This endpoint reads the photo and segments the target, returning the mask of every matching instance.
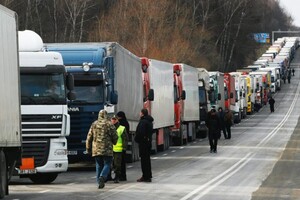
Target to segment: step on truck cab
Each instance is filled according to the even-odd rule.
[[[23,145],[22,166],[18,167],[18,172],[21,177],[29,177],[34,183],[50,183],[55,180],[59,173],[67,171],[68,167],[67,148],[67,142],[66,138],[69,134],[70,130],[70,119],[67,108],[67,100],[73,100],[74,98],[72,91],[74,85],[72,76],[67,74],[60,54],[56,52],[47,52],[43,51],[43,42],[39,35],[32,31],[19,31],[19,50],[20,62],[21,96],[22,131]]]
[[[171,143],[174,145],[179,145],[186,144],[190,140],[194,140],[196,137],[196,124],[199,123],[199,112],[198,77],[198,70],[195,68],[185,64],[174,64],[173,67],[174,76],[173,74],[174,82],[174,94],[175,98],[174,103],[174,108],[175,124],[172,129],[171,138]]]
[[[87,134],[93,121],[97,119],[99,110],[106,109],[111,117],[121,110],[125,113],[130,126],[129,141],[128,148],[126,152],[127,162],[133,162],[139,159],[138,147],[134,140],[136,128],[140,118],[139,114],[143,106],[143,84],[141,68],[141,59],[133,54],[116,42],[102,42],[98,43],[58,43],[46,44],[47,51],[56,51],[61,53],[66,67],[67,72],[74,76],[75,86],[75,93],[78,96],[75,101],[70,101],[68,105],[71,118],[71,132],[68,138],[69,152],[69,157],[73,162],[77,162],[87,159],[91,159],[90,155],[85,155],[85,143]]]
[[[20,89],[19,71],[18,40],[18,21],[16,13],[0,5],[0,43],[2,48],[0,48],[0,94],[0,116],[1,120],[0,127],[0,199],[4,198],[9,192],[9,187],[8,187],[10,179],[13,174],[15,167],[19,167],[21,164],[22,142],[21,125]]]
[[[152,145],[152,151],[163,151],[168,149],[170,145],[169,141],[171,128],[174,126],[174,95],[173,64],[171,63],[146,58],[142,56],[141,60],[141,64],[143,80],[144,99],[144,107],[154,119],[153,127],[154,131]]]

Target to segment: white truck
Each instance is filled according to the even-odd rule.
[[[229,74],[233,77],[235,81],[235,85],[236,101],[235,106],[233,106],[233,110],[234,120],[235,123],[239,123],[241,121],[242,117],[243,109],[242,102],[242,98],[241,81],[241,72],[230,72]]]
[[[210,90],[210,85],[209,83],[210,79],[209,72],[204,68],[197,68],[198,70],[198,78],[199,98],[199,104],[200,118],[200,122],[197,128],[197,137],[201,138],[205,138],[207,136],[207,132],[208,130],[205,122],[206,122],[208,110],[209,102],[208,97],[208,93]]]
[[[65,69],[61,55],[56,52],[45,52],[42,50],[43,46],[43,42],[39,35],[32,31],[19,31],[19,51],[20,63],[21,95],[22,134],[23,142],[22,165],[18,170],[19,177],[27,177],[36,183],[50,183],[54,181],[59,173],[67,171],[68,165],[66,136],[68,136],[70,131],[70,118],[68,114],[67,103],[67,96],[70,100],[74,100],[74,95],[71,91],[67,93],[67,89],[72,90],[74,86],[72,76],[67,75]]]
[[[0,116],[1,120],[0,127],[0,199],[4,198],[5,195],[8,195],[8,184],[15,168],[20,166],[21,162],[21,147],[22,143],[21,126],[20,101],[20,92],[18,58],[18,54],[17,31],[18,27],[17,22],[17,17],[16,13],[0,5],[0,57],[0,99]]]
[[[173,64],[171,63],[150,59],[144,57],[141,58],[142,66],[143,77],[144,87],[144,107],[148,110],[150,115],[154,118],[153,128],[155,133],[153,135],[152,149],[155,153],[158,150],[163,151],[169,148],[170,143],[169,141],[170,133],[171,129],[170,128],[174,126],[174,95]],[[153,98],[149,97],[153,95]]]
[[[207,109],[212,110],[210,109],[215,108],[216,110],[220,107],[222,107],[224,110],[225,105],[224,82],[224,73],[216,71],[211,71],[209,72],[210,78],[210,88],[209,95],[210,107]]]
[[[199,110],[198,80],[198,72],[197,68],[184,64],[173,64],[174,74],[174,87],[175,91],[174,93],[175,99],[174,103],[175,111],[175,125],[172,129],[171,139],[174,145],[181,145],[189,141],[195,140],[196,136],[196,124],[199,124],[200,117]]]

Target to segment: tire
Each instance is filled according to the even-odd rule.
[[[36,184],[47,184],[51,183],[57,178],[58,174],[59,173],[37,173],[39,174],[30,175],[29,177],[32,182]]]
[[[8,190],[8,184],[7,175],[7,171],[6,160],[4,152],[1,149],[0,154],[0,170],[1,168],[0,175],[0,199],[4,198],[5,194],[7,194]]]

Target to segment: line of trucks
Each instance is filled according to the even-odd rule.
[[[197,68],[181,63],[172,63],[136,56],[116,42],[82,43],[44,43],[38,34],[32,31],[18,31],[16,14],[0,5],[0,74],[0,90],[2,94],[0,98],[1,113],[0,136],[0,164],[1,168],[0,185],[0,199],[8,192],[8,182],[13,174],[29,178],[35,183],[50,183],[54,181],[59,173],[67,171],[69,162],[80,162],[92,159],[85,153],[85,141],[88,130],[92,122],[97,119],[99,110],[106,109],[111,116],[120,111],[124,111],[130,124],[129,143],[127,151],[127,162],[133,162],[139,159],[137,145],[133,140],[138,122],[141,108],[146,108],[154,119],[152,149],[153,153],[168,149],[170,145],[182,145],[194,140],[198,137],[205,138],[207,134],[205,122],[207,114],[210,109],[220,107],[230,109],[234,115],[234,121],[238,123],[249,114],[258,110],[267,103],[270,94],[280,90],[282,77],[286,75],[290,63],[299,44],[298,38],[281,38],[276,41],[265,54],[252,65],[231,73],[209,72],[203,68]]]

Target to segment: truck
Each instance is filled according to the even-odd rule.
[[[127,162],[135,162],[139,157],[137,144],[133,141],[135,134],[136,128],[140,118],[139,116],[140,110],[144,107],[144,103],[143,99],[144,95],[141,64],[141,59],[119,44],[115,42],[101,42],[99,43],[56,43],[46,44],[45,47],[48,51],[52,51],[61,53],[66,71],[74,76],[76,100],[68,102],[69,112],[71,119],[71,129],[70,136],[67,137],[68,143],[68,157],[72,163],[88,160],[92,159],[85,151],[85,142],[88,131],[93,121],[97,119],[99,110],[103,109],[107,110],[110,116],[115,115],[119,110],[125,113],[130,126],[129,141],[128,148],[126,152],[126,158]]]
[[[200,118],[199,117],[199,112],[198,77],[198,70],[191,66],[184,64],[174,64],[173,66],[174,90],[175,88],[174,94],[175,98],[174,103],[174,108],[175,124],[172,129],[171,136],[171,140],[173,145],[180,145],[185,144],[189,141],[195,140],[196,136],[196,124],[199,123]]]
[[[243,117],[244,110],[243,101],[242,99],[244,98],[243,95],[243,93],[241,87],[242,87],[241,80],[241,72],[230,72],[229,74],[234,78],[235,84],[235,94],[236,98],[235,105],[233,107],[234,122],[237,123],[241,122],[241,120]]]
[[[1,108],[0,116],[1,120],[0,127],[0,199],[4,198],[9,192],[8,184],[10,179],[13,174],[15,167],[19,167],[21,164],[22,144],[21,121],[20,92],[19,65],[18,46],[18,18],[15,12],[12,11],[1,5],[0,6],[0,43],[2,47],[10,47],[8,48],[0,48],[0,68],[1,72],[0,77],[0,90],[1,94],[0,99],[0,110]]]
[[[21,93],[22,138],[22,144],[23,148],[22,155],[22,164],[17,170],[20,177],[28,177],[35,183],[50,183],[54,181],[59,173],[67,171],[68,167],[67,146],[67,142],[66,138],[69,134],[70,130],[70,118],[67,107],[67,100],[73,100],[75,97],[72,91],[74,84],[72,75],[67,74],[60,54],[56,52],[45,52],[43,49],[43,42],[41,37],[33,31],[26,30],[24,31],[19,31],[19,51],[20,71]]]
[[[217,109],[220,107],[224,108],[225,104],[224,95],[224,74],[220,72],[216,71],[211,71],[209,72],[210,78],[210,86],[209,97],[210,105],[209,110],[211,110],[213,108]]]
[[[153,59],[149,59],[145,57],[141,57],[141,64],[143,80],[144,98],[143,96],[144,104],[144,108],[146,108],[151,116],[155,119],[153,125],[154,133],[152,139],[152,150],[155,154],[156,151],[163,151],[169,148],[170,143],[169,140],[171,128],[174,126],[174,91],[173,68],[173,64],[171,63],[160,61]]]
[[[225,101],[225,109],[228,109],[234,112],[236,103],[236,99],[235,84],[235,80],[233,76],[232,76],[228,73],[224,73],[224,83]]]
[[[200,123],[195,125],[197,125],[197,130],[196,137],[200,138],[204,138],[207,136],[207,132],[208,130],[205,122],[206,122],[208,110],[208,104],[209,102],[208,97],[208,93],[210,89],[209,80],[210,80],[209,73],[205,68],[197,68],[198,70],[198,77],[199,105]]]

